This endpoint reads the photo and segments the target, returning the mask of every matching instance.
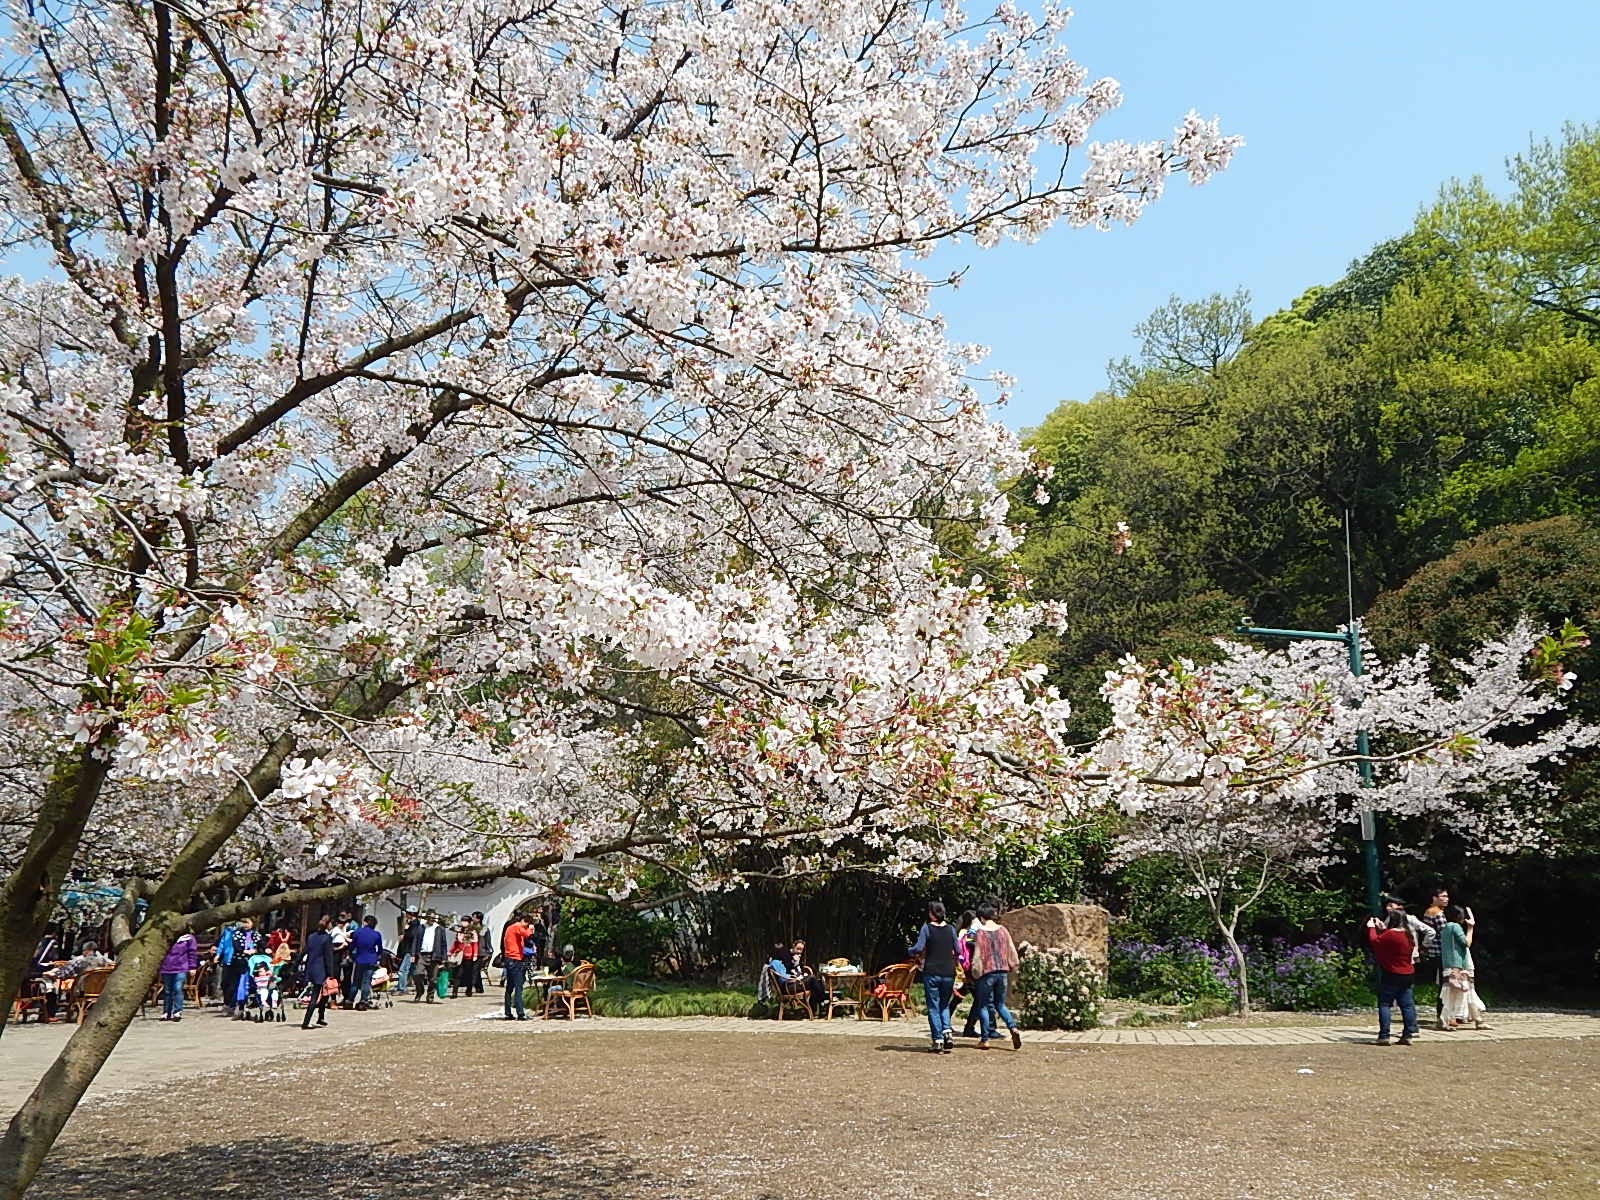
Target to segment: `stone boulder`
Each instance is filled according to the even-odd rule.
[[[999,919],[1017,944],[1028,942],[1039,948],[1063,948],[1072,950],[1088,958],[1104,979],[1108,966],[1109,913],[1098,905],[1040,904],[1006,911]]]

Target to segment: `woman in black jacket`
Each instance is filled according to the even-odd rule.
[[[326,1016],[329,994],[324,990],[328,979],[338,980],[338,964],[332,936],[330,932],[331,918],[325,914],[320,918],[316,929],[308,936],[304,953],[304,978],[313,990],[307,1003],[302,1029],[311,1028],[313,1012],[317,1014],[317,1026],[327,1026]]]

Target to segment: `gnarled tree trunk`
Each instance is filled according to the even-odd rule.
[[[24,854],[0,887],[0,1033],[4,1027],[36,946],[48,926],[58,896],[107,773],[106,761],[85,746],[76,756],[59,762],[46,791]]]

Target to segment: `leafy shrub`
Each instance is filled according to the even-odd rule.
[[[589,1000],[596,1016],[625,1017],[750,1016],[757,1002],[754,990],[725,989],[701,985],[668,985],[648,987],[620,979],[607,979],[602,973]],[[525,1004],[531,1011],[544,1005],[541,989],[530,987],[525,992]]]
[[[1039,949],[1026,942],[1019,946],[1019,983],[1027,1001],[1022,1020],[1026,1028],[1079,1030],[1092,1028],[1098,1023],[1101,985],[1098,971],[1088,959],[1074,951],[1060,948]]]
[[[1296,945],[1282,939],[1245,947],[1253,1004],[1263,1007],[1295,1011],[1332,1010],[1360,1005],[1370,990],[1370,971],[1362,952],[1345,949],[1335,937],[1329,936]]]
[[[1253,1007],[1299,1011],[1328,1010],[1362,1006],[1371,999],[1370,970],[1361,951],[1346,949],[1332,935],[1295,944],[1284,938],[1243,943]],[[1207,1001],[1236,1002],[1238,990],[1235,965],[1231,954],[1194,939],[1180,938],[1167,943],[1119,941],[1110,947],[1110,976],[1112,993],[1154,1003],[1198,1006]]]
[[[579,957],[594,963],[601,978],[649,978],[653,973],[655,964],[665,953],[670,932],[670,922],[648,918],[622,906],[595,901],[573,900],[563,905],[558,934],[561,943],[573,945]]]
[[[1114,941],[1109,948],[1109,982],[1111,994],[1134,998],[1150,1003],[1182,1005],[1204,998],[1232,1001],[1234,991],[1231,974],[1221,954],[1197,938],[1178,938],[1166,943]]]

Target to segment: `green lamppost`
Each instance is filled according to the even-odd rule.
[[[1255,627],[1243,624],[1236,627],[1236,633],[1249,636],[1307,640],[1336,641],[1346,644],[1351,673],[1358,677],[1363,675],[1359,620],[1352,618],[1346,632],[1326,632]],[[1360,835],[1368,906],[1372,914],[1381,914],[1381,893],[1375,812],[1368,807],[1359,812]],[[1360,757],[1357,766],[1364,787],[1374,786],[1368,732],[1363,729],[1356,733],[1356,751]]]

